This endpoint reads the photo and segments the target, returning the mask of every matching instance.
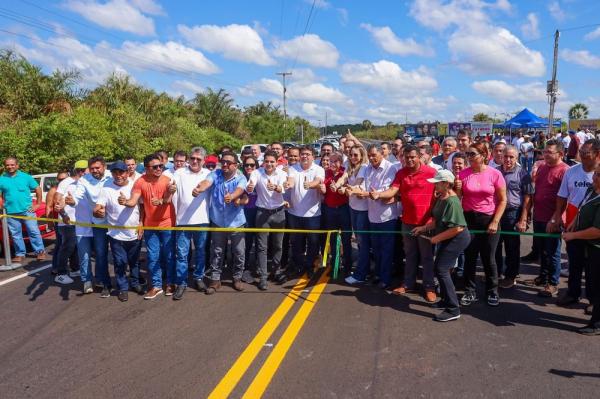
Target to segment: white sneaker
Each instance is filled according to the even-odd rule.
[[[74,280],[67,275],[65,274],[61,275],[59,275],[55,277],[54,281],[57,283],[67,285],[65,284],[70,284],[74,282]]]
[[[80,277],[80,272],[78,269],[77,271],[73,271],[69,273],[69,275],[71,278]]]
[[[569,277],[569,269],[567,268],[563,269],[561,269],[560,274],[560,276],[565,277]]]
[[[89,281],[84,283],[83,293],[86,294],[90,294],[94,292],[91,281]]]
[[[344,279],[347,284],[353,285],[361,283],[364,283],[364,281],[361,281],[356,279],[351,275]]]

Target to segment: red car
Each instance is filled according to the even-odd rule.
[[[38,226],[43,239],[55,239],[55,228],[53,224],[45,221],[38,221]],[[38,209],[37,208],[36,215],[38,217],[45,217],[46,207],[43,201]],[[23,236],[26,244],[30,241],[26,231],[25,226],[23,226]],[[2,229],[0,229],[0,240],[3,238]],[[3,207],[3,202],[4,201],[0,200],[0,207]],[[32,200],[34,205],[36,202],[35,198]]]

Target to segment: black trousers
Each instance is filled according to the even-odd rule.
[[[504,274],[507,279],[515,279],[519,273],[520,265],[520,236],[516,235],[501,234],[498,243],[495,253],[495,257],[498,273],[498,275]],[[515,231],[514,228],[520,217],[521,212],[521,208],[507,208],[502,216],[500,224],[500,229],[504,231]],[[505,255],[503,259],[502,253],[503,246]]]
[[[485,278],[486,294],[498,294],[498,271],[495,262],[495,254],[499,238],[499,234],[490,234],[482,233],[472,234],[471,242],[465,250],[465,265],[464,270],[465,292],[472,293],[476,293],[476,264],[478,256],[480,256],[484,268]],[[485,231],[494,216],[472,211],[464,213],[467,224],[469,230],[474,230]]]
[[[600,262],[598,261],[600,258],[600,248],[594,246],[586,243],[586,260],[588,265],[589,275],[586,275],[586,279],[590,278],[590,285],[592,289],[592,294],[590,300],[593,307],[592,317],[589,324],[597,328],[600,328]]]
[[[465,250],[471,240],[471,236],[466,228],[452,239],[444,241],[438,244],[435,257],[434,268],[436,275],[440,284],[441,298],[445,303],[447,312],[456,315],[460,313],[459,308],[459,304],[454,284],[449,271],[454,267],[459,255]]]

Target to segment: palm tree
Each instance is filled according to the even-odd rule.
[[[568,113],[569,117],[569,119],[587,119],[588,117],[588,112],[589,114],[588,108],[585,104],[581,103],[576,103],[570,108]]]
[[[238,130],[240,123],[240,110],[233,105],[234,101],[230,94],[223,89],[216,91],[210,88],[204,93],[197,93],[193,99],[188,102],[192,105],[193,111],[196,117],[197,124],[201,127],[213,127],[226,132],[234,133]]]
[[[367,131],[369,131],[372,127],[373,126],[371,121],[369,120],[364,120],[362,123],[362,128]]]

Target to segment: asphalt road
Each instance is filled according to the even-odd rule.
[[[600,338],[579,336],[573,330],[586,322],[582,304],[565,310],[553,304],[554,300],[539,298],[532,288],[521,285],[510,291],[501,291],[501,307],[492,309],[481,302],[465,309],[459,321],[441,324],[430,319],[439,311],[432,309],[418,296],[396,297],[370,286],[354,288],[318,275],[295,297],[287,297],[295,281],[261,292],[249,284],[241,294],[226,286],[213,297],[189,289],[181,302],[163,296],[151,302],[131,294],[129,302],[121,304],[115,296],[104,300],[97,294],[80,296],[80,282],[63,288],[55,285],[48,269],[8,283],[1,282],[24,271],[0,274],[0,390],[2,398],[97,398],[116,397],[139,398],[200,398],[209,397],[251,342],[259,345],[236,380],[222,384],[232,397],[259,397],[263,386],[264,398],[532,397],[596,398],[600,389]],[[537,266],[525,265],[522,279],[535,274]],[[283,301],[290,305],[288,313],[280,313]],[[257,334],[272,327],[273,335]],[[524,237],[523,253],[530,249]],[[281,323],[273,323],[274,316],[281,316]],[[41,266],[32,262],[27,268]]]

